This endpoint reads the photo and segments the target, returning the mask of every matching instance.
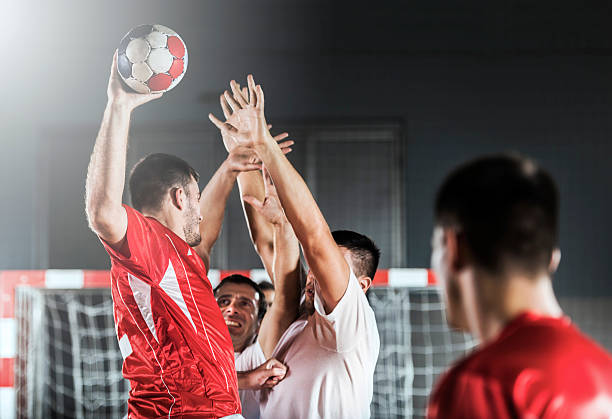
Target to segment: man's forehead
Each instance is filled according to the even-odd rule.
[[[231,283],[223,284],[223,282],[217,291],[217,298],[224,296],[230,296],[241,297],[250,299],[259,300],[259,296],[254,288],[247,284],[241,284]]]

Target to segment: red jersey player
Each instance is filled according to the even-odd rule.
[[[129,120],[133,109],[162,95],[129,93],[125,90],[117,74],[115,54],[107,92],[108,102],[89,166],[86,187],[86,211],[91,228],[98,234],[111,258],[111,286],[114,305],[114,315],[119,344],[124,359],[123,373],[131,385],[128,403],[128,418],[204,418],[241,417],[232,341],[207,277],[210,250],[219,233],[226,201],[239,172],[261,168],[254,162],[253,154],[239,147],[232,151],[200,195],[197,182],[198,174],[181,158],[164,154],[149,155],[135,166],[130,175],[130,192],[134,209],[122,204]],[[207,223],[201,223],[203,213]]]
[[[499,155],[478,159],[459,168],[448,177],[438,192],[435,208],[435,226],[432,243],[432,265],[441,281],[449,324],[477,336],[481,341],[480,347],[453,367],[439,381],[431,397],[428,409],[428,418],[609,418],[612,414],[612,359],[606,351],[578,331],[563,314],[553,293],[551,278],[561,256],[557,249],[558,193],[552,177],[529,160],[518,156]]]

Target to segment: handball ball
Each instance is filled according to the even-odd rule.
[[[119,45],[117,61],[118,71],[122,78],[129,87],[140,93],[165,92],[174,88],[182,79],[187,68],[188,55],[184,41],[176,32],[162,25],[156,24],[152,25],[141,25],[132,29],[124,36]]]

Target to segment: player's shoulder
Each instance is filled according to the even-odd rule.
[[[460,360],[441,376],[435,386],[430,398],[428,409],[428,418],[465,417],[487,417],[481,413],[487,412],[488,406],[482,406],[482,400],[499,400],[504,398],[504,388],[498,377],[475,368],[483,351],[475,350],[472,354],[468,355]],[[486,398],[481,397],[486,394]]]
[[[585,380],[589,380],[586,372],[592,370],[591,366],[596,365],[601,373],[612,377],[612,358],[606,351],[575,327],[567,317],[554,318],[525,313],[510,323],[493,342],[485,345],[456,366],[464,375],[477,376],[500,381],[511,387],[515,385],[527,370],[545,377],[553,377],[561,386],[567,379],[559,371],[567,371],[568,364],[577,369],[579,375],[583,374]]]
[[[122,204],[125,210],[128,218],[128,229],[130,226],[130,224],[138,223],[140,227],[144,227],[148,230],[158,230],[164,226],[153,218],[146,216],[139,211],[126,204]]]
[[[497,357],[501,360],[517,359],[521,362],[529,364],[530,359],[533,367],[556,367],[558,363],[572,360],[578,362],[587,354],[604,357],[610,359],[609,355],[598,345],[575,326],[568,317],[554,317],[540,316],[530,313],[524,313],[512,322],[506,328],[495,342],[487,347],[483,354],[483,360],[488,361]],[[524,355],[517,357],[517,351]]]

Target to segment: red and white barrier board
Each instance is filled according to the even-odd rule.
[[[17,351],[17,327],[15,317],[15,288],[19,286],[27,286],[45,288],[70,289],[91,288],[105,288],[110,286],[109,271],[71,270],[40,270],[38,271],[0,271],[0,407],[0,419],[8,419],[14,417],[15,396],[14,391],[14,363]],[[427,269],[416,269],[394,268],[386,270],[379,270],[374,278],[373,286],[405,287],[423,287],[435,285],[436,281],[432,271]],[[240,274],[250,277],[257,283],[268,279],[265,269],[254,269],[250,270],[211,270],[208,275],[213,287],[217,285],[221,279],[231,274]]]

